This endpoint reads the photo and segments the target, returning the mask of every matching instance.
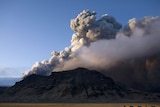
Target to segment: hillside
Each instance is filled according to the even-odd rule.
[[[78,68],[76,69],[67,71],[59,72],[54,72],[49,76],[32,75],[25,78],[21,81],[16,83],[15,85],[11,87],[6,89],[1,95],[0,93],[0,102],[31,102],[134,102],[141,101],[139,102],[148,101],[158,101],[160,96],[153,94],[144,93],[127,88],[119,83],[118,83],[114,81],[110,78],[105,76],[99,72],[98,72],[94,70],[90,70],[83,68]]]

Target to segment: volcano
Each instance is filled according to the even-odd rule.
[[[13,86],[6,89],[1,92],[0,97],[0,101],[3,102],[123,102],[152,101],[157,101],[160,99],[160,95],[156,94],[146,93],[138,91],[128,88],[121,84],[117,82],[116,82],[109,77],[107,77],[99,72],[98,72],[94,70],[90,70],[83,68],[78,68],[76,69],[67,71],[57,72],[53,72],[50,76],[46,76],[36,75],[34,74],[27,77],[22,80],[22,81],[18,82]]]

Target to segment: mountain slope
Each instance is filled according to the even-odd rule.
[[[49,76],[32,75],[19,82],[17,82],[14,86],[9,88],[4,91],[4,93],[0,95],[0,102],[4,101],[25,102],[115,102],[138,101],[145,101],[143,100],[150,101],[154,99],[155,102],[156,101],[158,97],[158,96],[146,94],[147,93],[143,93],[129,89],[113,81],[111,78],[107,77],[100,73],[96,71],[92,70],[88,70],[84,68],[78,68],[73,70],[60,72],[54,72]]]

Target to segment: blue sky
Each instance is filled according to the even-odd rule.
[[[127,24],[128,20],[132,18],[136,18],[139,19],[145,16],[160,16],[160,0],[0,0],[0,77],[20,77],[25,70],[30,69],[33,64],[37,61],[41,61],[44,59],[49,59],[53,50],[57,51],[61,51],[66,47],[70,45],[70,42],[73,32],[70,28],[70,20],[74,18],[83,10],[88,9],[92,11],[97,11],[97,17],[102,17],[100,16],[107,13],[116,18],[118,22],[122,23],[123,25]]]

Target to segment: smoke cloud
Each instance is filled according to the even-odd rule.
[[[121,28],[122,27],[115,19],[115,18],[106,14],[102,16],[102,18],[98,20],[96,18],[96,13],[94,12],[90,12],[89,10],[85,10],[79,14],[76,18],[71,20],[71,29],[75,32],[72,37],[71,44],[71,46],[67,47],[62,51],[60,52],[56,52],[54,51],[50,54],[52,55],[50,59],[49,60],[45,60],[41,62],[36,62],[31,69],[31,70],[25,72],[24,75],[25,76],[33,74],[48,75],[53,71],[58,70],[62,70],[66,62],[72,60],[78,60],[79,52],[78,54],[79,49],[85,46],[88,46],[92,43],[102,39],[111,39],[115,38],[116,34]],[[77,66],[79,65],[77,64],[76,64]],[[60,69],[61,67],[62,69]]]
[[[88,10],[84,10],[74,19],[71,20],[71,26],[70,24],[71,29],[75,32],[72,36],[71,42],[71,46],[67,47],[61,52],[57,52],[53,51],[49,60],[45,60],[41,62],[37,62],[31,69],[25,72],[23,76],[25,77],[32,74],[49,75],[53,72],[73,69],[79,67],[84,67],[90,69],[94,69],[99,71],[114,78],[114,79],[132,87],[139,85],[141,89],[145,87],[150,87],[145,90],[152,91],[157,91],[160,87],[159,83],[160,73],[160,54],[159,56],[160,50],[160,17],[145,17],[140,20],[133,19],[129,20],[128,24],[122,29],[122,25],[117,22],[115,18],[107,14],[104,15],[99,19],[96,18],[96,12],[91,12]]]

